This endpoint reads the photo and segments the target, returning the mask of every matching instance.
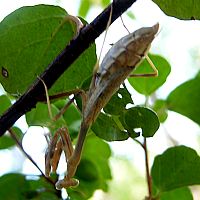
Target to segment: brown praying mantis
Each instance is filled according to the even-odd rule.
[[[51,171],[56,171],[62,150],[64,151],[67,163],[67,171],[65,176],[63,180],[59,180],[56,184],[56,188],[60,189],[78,185],[78,180],[73,178],[80,161],[84,142],[87,133],[90,127],[95,120],[98,116],[102,109],[107,103],[110,99],[127,77],[132,76],[157,76],[157,71],[150,59],[148,58],[147,54],[151,44],[157,33],[159,28],[159,24],[155,24],[154,26],[150,27],[142,28],[134,32],[127,35],[114,44],[108,52],[104,58],[99,68],[95,69],[91,83],[89,89],[88,93],[82,93],[83,100],[82,113],[82,120],[78,137],[78,139],[74,150],[71,142],[67,128],[60,128],[55,134],[51,141],[48,149],[46,153],[45,166],[45,173],[48,177]],[[138,65],[144,57],[145,57],[152,67],[154,71],[152,74],[142,75],[135,74],[131,75],[131,73]],[[47,88],[46,91],[47,94]]]

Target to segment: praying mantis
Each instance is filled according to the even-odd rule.
[[[82,112],[82,120],[78,137],[78,139],[74,150],[71,142],[67,128],[62,127],[58,130],[54,136],[51,141],[48,149],[46,153],[45,166],[45,171],[46,176],[49,176],[51,171],[56,171],[62,150],[64,151],[67,163],[67,171],[65,176],[63,180],[59,180],[56,184],[57,189],[67,188],[73,186],[77,186],[79,182],[73,178],[76,172],[77,167],[80,161],[85,138],[87,133],[91,126],[98,116],[102,109],[107,103],[110,99],[127,77],[132,76],[157,76],[157,71],[150,59],[148,58],[147,54],[151,44],[157,33],[159,28],[159,24],[155,24],[154,26],[139,29],[134,32],[127,35],[114,44],[108,52],[104,58],[99,68],[95,69],[91,83],[89,89],[88,93],[81,93],[83,101]],[[154,70],[154,73],[145,75],[140,75],[136,74],[131,75],[131,72],[137,67],[145,56]]]

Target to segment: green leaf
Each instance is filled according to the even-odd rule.
[[[7,97],[9,96],[3,95],[1,96],[0,97],[0,115],[4,113],[11,105],[11,102],[9,98]]]
[[[55,188],[53,184],[51,184],[46,180],[42,177],[38,178],[40,179],[34,180],[28,180],[28,182],[30,186],[30,190],[26,192],[27,199],[42,200],[46,200],[50,199],[52,200],[56,200],[61,199],[58,196],[58,192]]]
[[[9,136],[6,135],[0,138],[0,149],[6,149],[15,145],[15,141]]]
[[[129,82],[136,91],[147,96],[151,95],[154,92],[160,87],[163,85],[167,78],[169,74],[171,69],[169,64],[163,57],[156,55],[149,55],[150,58],[156,67],[158,71],[158,76],[156,77],[140,77],[128,78]],[[148,74],[153,72],[153,71],[150,65],[147,61],[146,59],[132,72],[135,74]]]
[[[126,11],[127,16],[131,19],[133,19],[131,20],[135,19],[135,16],[132,11],[128,11],[127,13]]]
[[[40,200],[60,200],[61,198],[62,197],[58,197],[57,194],[52,193],[48,192],[41,192],[43,193],[37,194],[37,197],[33,198],[29,197],[31,198],[27,198],[27,199]]]
[[[200,111],[200,76],[197,76],[197,77],[182,84],[176,88],[171,92],[167,98],[167,103],[168,109],[174,111],[183,115],[189,118],[200,125],[200,117],[199,119]]]
[[[73,138],[77,137],[77,135],[79,131],[81,120],[81,114],[78,110],[76,106],[73,104],[71,104],[64,113],[63,116],[64,121],[65,119],[65,125],[66,123],[70,134],[71,139],[73,140]],[[55,102],[54,102],[53,106],[54,105],[60,110],[66,105],[68,101],[64,100],[59,100]]]
[[[26,120],[28,125],[31,126],[42,126],[47,127],[51,130],[54,131],[59,128],[65,125],[65,119],[64,121],[63,117],[59,118],[57,121],[53,122],[49,115],[48,108],[47,104],[39,103],[36,106],[36,108],[31,110],[30,112],[26,113]],[[53,116],[54,116],[59,113],[59,109],[55,106],[52,104],[51,103],[51,108]]]
[[[119,90],[112,96],[110,100],[104,108],[103,110],[107,113],[113,115],[119,115],[123,112],[125,111],[127,105],[129,104],[133,104],[132,97],[131,99],[131,95],[128,91],[127,88],[119,88]]]
[[[102,0],[98,1],[92,0],[81,0],[79,10],[78,12],[81,17],[85,18],[87,15],[90,9],[95,6],[99,6],[99,5],[103,7],[103,8],[107,6],[110,2],[110,0]]]
[[[110,0],[101,0],[102,7],[103,7],[107,6],[110,2]]]
[[[38,179],[34,180],[28,180],[29,183],[32,190],[39,190],[39,189],[41,190],[45,188],[52,192],[55,192],[56,191],[54,186],[45,180],[44,177],[39,177]]]
[[[13,199],[18,200],[25,200],[27,199],[25,196],[26,191],[29,190],[29,185],[25,178],[25,176],[20,174],[6,174],[0,177],[0,189],[1,199],[5,200],[9,200]]]
[[[85,159],[83,158],[80,163],[77,169],[76,176],[79,177],[79,180],[90,181],[88,182],[93,181],[94,181],[98,180],[99,176],[98,178],[98,171],[96,167],[93,163],[93,162],[87,159]]]
[[[12,127],[13,132],[14,130],[15,135],[19,141],[21,141],[24,135],[22,131],[22,130],[17,127],[13,126],[15,127]]]
[[[153,109],[157,114],[160,122],[162,123],[166,120],[168,116],[167,109],[166,101],[164,100],[158,99],[157,101],[156,99],[155,105],[154,103]]]
[[[175,0],[177,1],[171,0],[164,0],[166,1],[160,0],[153,0],[160,8],[165,14],[171,16],[175,17],[179,19],[187,20],[194,19],[200,19],[200,10],[199,3],[200,5],[200,0]]]
[[[12,139],[10,135],[5,135],[1,137],[0,138],[0,149],[6,149],[11,147],[15,145],[16,143],[13,138]],[[13,132],[14,130],[15,135],[20,142],[23,137],[23,134],[21,130],[17,127],[12,127]]]
[[[14,140],[9,136],[5,135],[4,136],[0,138],[0,149],[6,149],[15,145],[15,144]],[[12,105],[10,99],[7,97],[9,96],[3,95],[1,96],[0,97],[0,115],[2,114]]]
[[[81,17],[85,18],[91,6],[91,4],[90,0],[81,0],[80,7],[79,6],[79,11],[78,12]]]
[[[90,159],[97,167],[99,172],[99,176],[103,178],[103,179],[111,179],[111,172],[109,166],[109,159],[111,155],[111,151],[109,145],[105,142],[94,135],[89,135],[91,136],[88,136],[85,143],[85,147],[83,151],[83,158]],[[93,150],[96,149],[95,151]],[[106,180],[102,180],[104,181]]]
[[[25,200],[29,199],[40,200],[49,200],[47,199],[55,200],[62,199],[58,197],[58,192],[53,185],[48,183],[47,181],[42,178],[40,178],[36,180],[28,180],[24,175],[11,173],[12,174],[7,174],[0,177],[0,187],[1,199],[6,200]]]
[[[180,200],[178,199],[183,200],[193,200],[193,197],[191,191],[188,187],[183,187],[181,188],[180,188],[166,192],[162,193],[160,196],[160,200]]]
[[[111,116],[101,113],[95,122],[92,126],[92,131],[99,137],[107,141],[116,141],[125,140],[129,138],[129,137],[134,138],[138,137],[139,135],[135,130],[135,129],[140,128],[142,129],[142,135],[145,137],[152,137],[158,129],[159,127],[159,121],[157,116],[152,110],[142,107],[134,107],[129,109],[121,111],[120,116]]]
[[[47,5],[35,5],[37,6],[23,7],[18,9],[6,17],[0,24],[0,71],[2,72],[0,75],[0,81],[7,92],[13,95],[21,95],[31,84],[35,80],[66,46],[75,35],[77,31],[75,22],[68,18],[68,15],[65,10],[59,7]],[[87,79],[92,73],[93,67],[96,62],[95,46],[93,44],[88,50],[84,52],[60,78],[50,90],[50,94],[60,93],[64,91],[68,91],[81,86],[85,79]],[[22,79],[22,74],[24,75]]]
[[[178,146],[167,149],[163,154],[162,154],[155,157],[151,172],[153,181],[157,188],[159,189],[160,193],[167,191],[168,191],[181,187],[193,185],[198,184],[200,184],[200,157],[199,157],[194,149],[184,146]]]
[[[139,106],[128,109],[124,116],[124,122],[126,125],[127,130],[129,131],[133,130],[137,128],[141,128],[142,130],[142,135],[145,137],[151,137],[155,134],[159,127],[159,121],[157,116],[156,113],[149,109],[144,107],[137,107]],[[136,136],[138,136],[137,134]],[[134,136],[133,138],[135,138]]]
[[[77,121],[80,121],[81,119],[81,114],[73,103],[67,108],[68,109],[64,112],[63,116],[67,124],[69,125]],[[60,110],[64,108],[68,102],[68,100],[59,100],[53,103],[53,105],[57,107]]]
[[[94,123],[91,128],[92,130],[98,137],[103,139],[107,141],[119,141],[128,139],[129,135],[122,129],[120,128],[116,122],[114,117],[106,115],[107,114],[100,113],[99,117],[97,119]]]
[[[109,166],[109,159],[111,155],[111,151],[109,145],[102,140],[93,135],[89,135],[86,139],[82,156],[82,159],[80,164],[77,169],[76,176],[80,181],[80,183],[78,187],[73,189],[68,189],[68,193],[70,197],[70,199],[75,200],[85,200],[92,196],[95,190],[100,189],[107,191],[108,187],[107,185],[107,181],[111,179],[111,172]]]

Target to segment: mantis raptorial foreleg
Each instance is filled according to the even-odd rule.
[[[46,152],[45,161],[45,176],[49,176],[51,171],[56,172],[58,164],[62,151],[64,151],[67,164],[67,174],[63,180],[59,180],[56,184],[56,189],[60,189],[64,187],[76,186],[79,183],[77,179],[72,178],[74,175],[74,169],[76,169],[80,159],[76,152],[74,154],[74,151],[72,143],[70,138],[68,129],[66,127],[62,127],[57,130],[55,134],[51,140],[48,148]],[[66,110],[73,101],[69,101],[53,119],[54,121],[58,119]],[[86,96],[84,92],[80,90],[78,94],[81,94],[83,103],[82,102],[83,109],[85,104],[86,98]],[[79,150],[76,147],[75,151]],[[81,136],[84,134],[80,134]],[[50,106],[49,109],[51,109]],[[73,162],[70,161],[73,160]]]
[[[49,177],[51,172],[56,172],[60,158],[62,151],[64,151],[67,164],[72,155],[77,155],[77,153],[73,154],[74,149],[70,138],[68,129],[65,127],[61,127],[56,131],[54,135],[51,139],[49,143],[49,146],[45,154],[45,175]],[[49,99],[48,91],[46,85],[43,80],[39,78],[43,84],[45,89],[46,96],[49,114],[52,121],[56,121],[59,117],[63,115],[66,110],[71,104],[74,100],[74,98],[70,99],[69,101],[54,118],[51,111],[50,97]],[[72,178],[74,174],[75,173],[68,178],[67,174],[63,180],[59,180],[56,184],[56,187],[59,189],[66,187],[75,186],[79,184],[78,180]],[[86,96],[83,90],[77,90],[70,93],[66,93],[69,95],[73,94],[75,95],[80,94],[82,97],[83,104],[83,108],[84,108],[86,99]],[[71,168],[76,168],[78,164],[80,159],[75,159],[75,164],[71,163],[69,168],[69,172]]]

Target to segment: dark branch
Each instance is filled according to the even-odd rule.
[[[62,74],[88,47],[92,44],[95,40],[106,28],[107,24],[110,14],[111,4],[98,16],[89,24],[82,29],[79,34],[78,37],[71,41],[70,43],[57,57],[47,68],[41,75],[40,78],[46,83],[48,90]],[[44,99],[45,94],[44,87],[40,79],[36,79],[35,81],[25,93],[0,117],[0,136],[2,136],[5,132],[7,130],[23,115],[30,110],[35,107],[39,99]],[[115,0],[112,4],[113,8],[113,12],[112,16],[111,23],[113,22],[137,0]]]

